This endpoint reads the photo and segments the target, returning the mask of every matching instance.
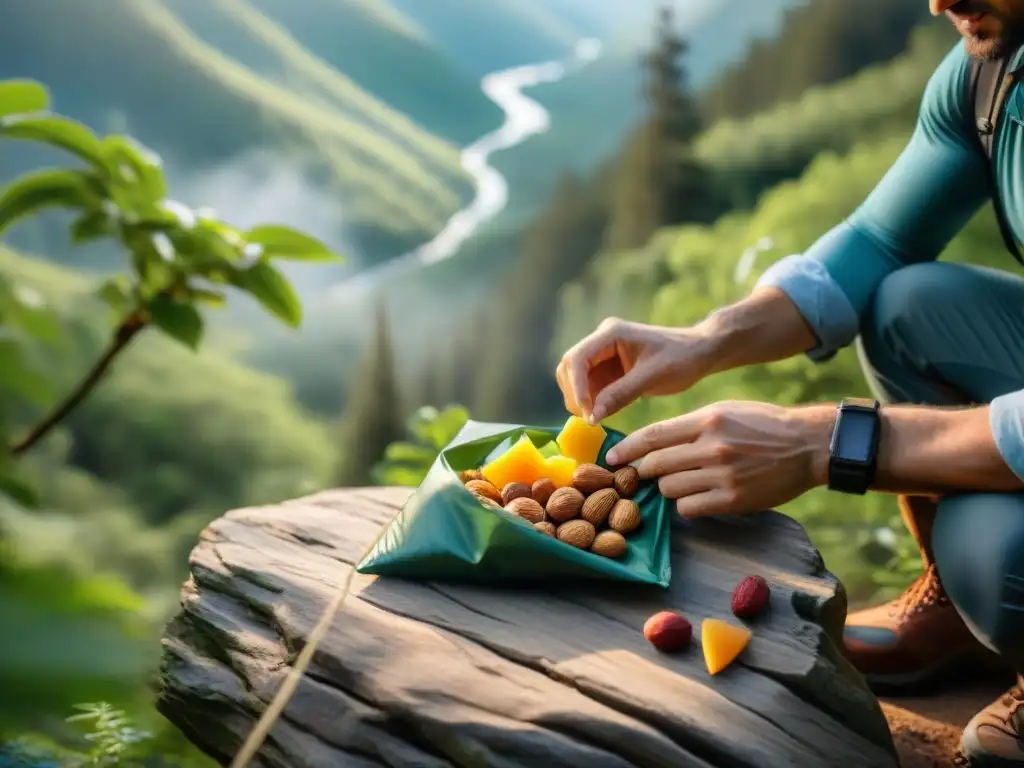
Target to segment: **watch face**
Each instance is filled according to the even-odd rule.
[[[869,460],[875,420],[874,414],[854,411],[847,411],[843,415],[838,435],[837,456],[843,460],[864,463]]]

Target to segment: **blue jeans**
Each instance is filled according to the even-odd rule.
[[[863,317],[857,347],[869,384],[881,402],[941,405],[983,404],[1002,394],[1024,388],[1024,279],[1008,273],[961,265],[936,262],[908,266],[885,277]],[[970,493],[946,495],[940,502],[932,531],[931,549],[937,571],[952,602],[978,640],[1024,670],[1024,493]]]

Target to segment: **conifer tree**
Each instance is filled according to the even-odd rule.
[[[483,362],[476,377],[472,412],[475,419],[518,422],[548,418],[557,412],[561,401],[554,378],[554,363],[551,359],[550,342],[557,319],[559,292],[564,285],[578,278],[599,249],[607,219],[607,209],[600,189],[567,173],[561,178],[550,207],[531,227],[524,240],[522,255],[501,282],[501,302],[488,313],[486,343],[476,356]]]
[[[342,436],[345,459],[339,480],[340,486],[357,486],[371,483],[371,468],[383,458],[385,450],[389,444],[405,437],[404,414],[397,377],[394,348],[386,306],[383,301],[379,301],[376,308],[373,334],[361,358],[346,406]]]
[[[671,7],[666,5],[659,12],[653,48],[643,58],[647,113],[628,138],[618,162],[612,190],[611,217],[605,241],[607,248],[615,250],[642,247],[658,228],[670,224],[711,221],[718,212],[712,197],[709,175],[692,156],[691,144],[701,128],[697,105],[689,89],[681,59],[687,51],[687,45],[674,28],[674,15]]]

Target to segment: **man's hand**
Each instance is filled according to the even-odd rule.
[[[661,494],[676,501],[679,513],[685,517],[746,513],[764,510],[786,503],[814,487],[827,483],[828,449],[836,414],[835,406],[788,408],[757,402],[732,401],[718,403],[679,417],[649,425],[631,434],[609,452],[608,462],[618,466],[643,459],[637,467],[642,478],[657,478]]]
[[[605,320],[596,330],[566,352],[557,368],[556,377],[563,394],[567,410],[594,423],[614,414],[640,397],[675,394],[689,388],[710,374],[737,367],[783,359],[811,348],[815,342],[813,334],[792,301],[778,289],[765,286],[734,305],[720,309],[701,322],[689,328],[670,328],[612,319]]]
[[[712,368],[711,341],[701,328],[675,329],[608,318],[591,334],[564,353],[556,371],[556,377],[563,394],[567,410],[594,423],[615,413],[642,396],[675,394],[688,388],[705,376]]]

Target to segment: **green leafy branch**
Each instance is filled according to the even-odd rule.
[[[160,158],[132,138],[120,135],[98,136],[80,123],[48,111],[49,99],[45,86],[30,80],[0,81],[0,139],[33,141],[67,152],[82,163],[76,167],[34,170],[17,178],[0,192],[0,236],[16,222],[48,209],[66,209],[76,212],[70,234],[76,245],[107,238],[120,242],[129,257],[130,271],[107,280],[98,293],[113,311],[115,328],[106,350],[77,386],[36,426],[11,444],[0,427],[0,489],[23,503],[31,502],[31,491],[14,476],[13,460],[33,447],[85,399],[121,353],[144,328],[152,327],[195,350],[205,332],[201,309],[224,307],[229,287],[249,294],[272,316],[294,328],[302,323],[302,307],[291,283],[273,264],[273,260],[334,261],[339,258],[314,238],[283,225],[269,224],[243,230],[170,199]],[[52,317],[0,277],[0,388],[39,403],[49,384],[28,363],[25,344],[30,341],[54,342],[59,335]]]
[[[406,426],[411,440],[391,443],[386,449],[383,459],[371,471],[372,480],[379,485],[418,486],[423,481],[439,454],[457,435],[469,418],[468,412],[463,406],[452,405],[441,411],[431,406],[420,407],[409,419]]]
[[[83,755],[83,766],[116,766],[131,758],[133,750],[141,743],[152,738],[152,734],[134,727],[124,711],[115,709],[105,702],[77,705],[79,713],[67,718],[68,722],[92,722],[91,732],[85,735],[86,740],[90,742],[90,750]]]

